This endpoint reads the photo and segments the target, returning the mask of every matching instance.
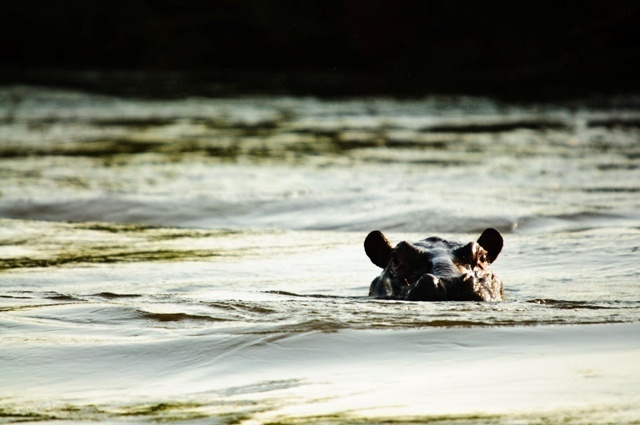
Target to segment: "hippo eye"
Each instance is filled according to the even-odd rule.
[[[396,269],[398,268],[400,264],[400,260],[398,256],[397,255],[393,255],[391,260],[391,264],[394,269]]]

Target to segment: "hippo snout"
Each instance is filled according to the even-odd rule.
[[[417,280],[414,286],[407,291],[406,299],[410,301],[420,301],[424,300],[439,301],[445,301],[447,298],[447,291],[444,283],[437,277],[431,273],[427,273]]]
[[[373,263],[382,269],[381,274],[372,281],[370,288],[369,295],[377,298],[416,301],[500,301],[504,299],[503,281],[491,271],[490,266],[497,258],[503,247],[503,237],[496,229],[488,228],[481,235],[477,241],[465,244],[448,241],[438,237],[430,237],[414,243],[403,241],[393,247],[381,231],[371,231],[364,241],[365,252]]]

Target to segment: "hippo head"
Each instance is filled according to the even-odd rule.
[[[503,236],[496,230],[488,227],[476,241],[465,244],[448,241],[438,237],[430,237],[415,243],[403,241],[393,247],[380,231],[372,231],[366,238],[364,244],[366,253],[373,263],[383,269],[380,275],[373,280],[370,287],[369,296],[379,298],[418,301],[500,301],[504,299],[503,285],[500,279],[490,271],[489,265],[495,261],[503,248]]]

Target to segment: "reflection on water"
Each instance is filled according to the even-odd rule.
[[[373,226],[417,232],[426,231],[473,232],[492,225],[506,231],[518,225],[521,231],[558,227],[592,226],[591,221],[638,221],[637,193],[639,116],[630,100],[619,108],[614,101],[606,108],[501,105],[488,100],[466,98],[401,101],[375,99],[334,101],[285,98],[225,99],[190,99],[160,102],[128,100],[20,87],[3,89],[0,115],[5,117],[0,129],[3,186],[0,208],[3,217],[128,223],[215,228],[252,228],[337,229],[367,231]]]
[[[640,101],[632,97],[562,105],[506,105],[482,98],[436,98],[419,100],[278,98],[135,100],[29,87],[0,89],[0,307],[0,422],[51,421],[276,423],[515,423],[634,423],[640,413],[638,358],[640,197]],[[505,249],[493,268],[505,281],[506,303],[420,303],[368,300],[367,289],[377,270],[364,255],[362,243],[367,232],[378,227],[395,240],[415,240],[434,234],[465,242],[490,225],[505,234]]]

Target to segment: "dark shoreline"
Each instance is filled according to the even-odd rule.
[[[418,98],[434,95],[469,95],[516,101],[550,101],[640,92],[640,2],[630,0],[608,1],[604,0],[555,2],[543,0],[469,2],[462,0],[370,0],[329,0],[321,3],[274,0],[266,3],[248,0],[131,0],[123,3],[106,0],[6,0],[0,3],[0,85],[42,85],[137,97],[173,98],[196,96],[276,95],[333,97],[389,96],[399,98]]]
[[[6,86],[19,85],[44,86],[63,89],[70,89],[117,96],[139,98],[172,99],[188,97],[279,96],[308,96],[322,98],[385,97],[404,99],[421,98],[429,96],[476,96],[517,103],[538,102],[560,103],[580,99],[597,99],[640,93],[640,81],[585,82],[581,84],[568,84],[564,80],[509,79],[484,81],[472,80],[459,81],[455,78],[443,78],[436,80],[427,76],[397,76],[384,72],[339,71],[333,70],[293,71],[249,70],[208,70],[186,71],[71,69],[56,68],[44,69],[13,68],[0,68],[0,85]]]

